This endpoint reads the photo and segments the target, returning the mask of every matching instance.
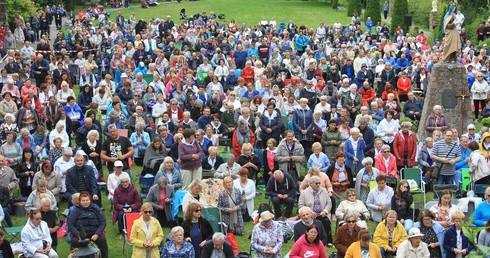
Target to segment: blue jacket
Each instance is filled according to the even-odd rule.
[[[453,250],[457,245],[457,234],[455,226],[454,225],[446,231],[444,239],[444,248],[446,251],[446,258],[455,258],[456,256]],[[463,249],[467,249],[467,253],[468,253],[476,247],[469,241],[468,237],[464,235],[463,231],[461,229],[462,243],[462,247]]]
[[[409,114],[409,111],[412,111],[421,113],[423,108],[423,105],[421,101],[416,99],[413,101],[409,101],[411,100],[406,101],[403,110],[404,114],[407,115]]]
[[[83,165],[83,167],[79,171],[76,166],[71,167],[73,168],[68,169],[66,177],[66,185],[67,193],[71,194],[78,193],[78,186],[79,182],[78,173],[83,173],[83,177],[87,188],[87,192],[93,195],[97,194],[97,190],[98,190],[96,181],[92,166],[87,165]]]
[[[88,208],[83,208],[77,205],[70,213],[68,217],[67,223],[69,231],[72,237],[78,238],[82,232],[82,228],[87,237],[90,237],[95,234],[102,235],[105,229],[106,225],[106,219],[104,214],[102,210],[96,205],[92,203]],[[94,223],[95,219],[99,223]]]
[[[183,185],[182,178],[180,171],[174,167],[172,173],[172,181],[169,181],[168,183],[169,185],[173,185],[175,191],[179,190],[182,186]],[[168,182],[168,179],[167,174],[162,167],[160,169],[155,176],[154,182],[153,185],[157,184],[159,178],[164,177],[166,177]]]
[[[73,108],[68,105],[65,105],[64,108],[65,111],[67,116],[70,117],[70,114],[73,112],[79,112],[80,114],[78,121],[81,126],[84,122],[84,114],[82,110],[78,104],[74,104]]]
[[[351,137],[345,141],[344,150],[346,157],[345,163],[348,167],[352,168],[354,163],[354,154],[355,154],[353,146],[351,141]],[[357,148],[357,156],[358,160],[357,165],[357,169],[361,169],[363,168],[362,161],[364,158],[364,150],[366,147],[365,141],[363,139],[359,139],[358,141]]]
[[[439,243],[444,243],[445,231],[443,227],[438,223],[436,221],[432,221],[432,228],[436,234],[437,238]],[[445,250],[443,245],[440,245],[440,249],[442,254],[442,258],[446,256],[446,250]],[[413,226],[414,227],[420,228],[421,226],[420,222],[416,222]]]
[[[82,108],[87,109],[90,105],[92,102],[92,97],[82,92],[78,96],[78,105]]]
[[[104,134],[107,138],[108,136],[109,138],[108,127],[110,124],[115,124],[118,130],[119,129],[125,129],[125,127],[124,125],[118,117],[117,120],[115,123],[111,123],[109,119],[107,120],[106,121],[104,127]]]
[[[308,108],[304,109],[300,108],[298,108],[294,110],[293,119],[293,121],[295,136],[298,141],[308,140],[312,140],[313,138],[312,134],[313,124],[314,126],[313,114],[312,110]],[[303,133],[302,135],[301,130],[307,130],[308,132],[305,136]]]
[[[141,138],[136,131],[131,134],[130,139],[131,144],[133,145],[134,151],[133,157],[136,158],[144,158],[139,156],[139,150],[146,150],[151,142],[150,139],[150,137],[148,133],[144,131],[142,131],[143,135],[143,140],[141,140]],[[140,141],[142,142],[139,144],[136,143]]]
[[[471,152],[470,151],[468,147],[464,151],[460,144],[459,149],[460,147],[461,159],[461,160],[455,164],[455,168],[456,170],[460,170],[463,168],[469,168],[468,162],[467,164],[465,160],[465,159],[470,157]]]
[[[34,139],[32,135],[30,135],[29,138],[28,144],[30,149],[33,151],[35,157],[36,151],[36,144]],[[20,145],[21,149],[24,149],[24,142],[21,135],[20,134],[17,138],[16,142]]]
[[[266,135],[270,138],[280,138],[282,126],[283,126],[280,113],[275,110],[274,109],[272,117],[274,118],[270,119],[265,115],[264,114],[260,117],[259,126],[261,129],[261,133],[264,140]],[[266,128],[271,128],[273,132],[269,133],[266,133]],[[265,111],[263,112],[267,112],[269,111]]]
[[[211,124],[212,120],[212,116],[211,115],[207,117],[206,118],[203,114],[198,120],[197,125],[199,129],[203,129],[204,130],[206,126],[206,125]]]
[[[361,128],[359,128],[363,136],[364,141],[366,145],[365,149],[364,147],[364,152],[366,152],[373,148],[374,146],[375,135],[373,129],[368,126],[370,125],[366,126],[364,130],[361,130]]]

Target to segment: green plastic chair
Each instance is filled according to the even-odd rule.
[[[148,84],[150,84],[153,80],[153,74],[145,74],[144,73],[143,78],[147,83]]]
[[[416,209],[424,206],[426,202],[426,195],[424,182],[421,180],[422,176],[422,170],[416,167],[412,167],[414,168],[402,168],[400,172],[401,178],[401,179],[408,180],[414,180],[417,184],[418,188],[411,188],[410,190],[411,194],[415,195],[416,194],[423,194],[423,205],[417,206],[416,207],[415,202],[414,202],[411,207],[413,211],[413,218],[415,221],[415,211]]]
[[[212,227],[214,232],[227,232],[221,228],[226,227],[222,221],[221,223],[221,214],[220,210],[216,207],[210,207],[208,208],[204,208],[203,211],[203,219],[204,217],[207,221],[208,220]]]
[[[469,169],[467,168],[463,168],[462,171],[462,191],[468,192],[466,191],[470,190],[468,188],[470,184],[470,180]]]

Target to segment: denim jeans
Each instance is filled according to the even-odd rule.
[[[437,184],[454,184],[455,175],[439,175],[437,179]]]

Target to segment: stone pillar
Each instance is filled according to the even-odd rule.
[[[433,65],[431,76],[425,98],[423,110],[418,131],[419,140],[423,140],[428,136],[424,126],[427,119],[432,113],[434,105],[441,105],[443,109],[443,113],[448,123],[449,128],[457,128],[459,133],[466,131],[466,126],[473,122],[473,117],[471,95],[467,86],[466,69],[461,63],[449,63],[441,62]]]
[[[429,30],[433,30],[434,20],[435,22],[437,12],[431,11],[429,15],[429,26],[428,24]]]
[[[4,2],[0,2],[0,24],[2,24],[6,22],[7,20],[7,4]]]

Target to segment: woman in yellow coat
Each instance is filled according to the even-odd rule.
[[[399,246],[403,241],[407,239],[407,233],[404,227],[401,223],[397,221],[397,213],[393,210],[389,210],[386,214],[384,220],[378,224],[374,233],[374,243],[381,248],[380,249],[383,256],[390,254],[395,256]],[[390,231],[392,236],[390,239]]]
[[[368,248],[369,252],[369,257],[372,258],[382,258],[381,254],[380,249],[376,244],[370,242],[370,239],[371,240],[369,231],[366,229],[361,229],[358,236],[359,241],[357,241],[351,244],[348,248],[344,257],[345,258],[355,258],[362,257],[362,248]]]
[[[163,239],[164,235],[160,224],[158,220],[152,216],[153,210],[151,203],[145,202],[141,208],[141,212],[142,216],[138,219],[135,220],[133,224],[129,241],[133,245],[133,249],[132,258],[159,258],[160,256],[159,246]]]

